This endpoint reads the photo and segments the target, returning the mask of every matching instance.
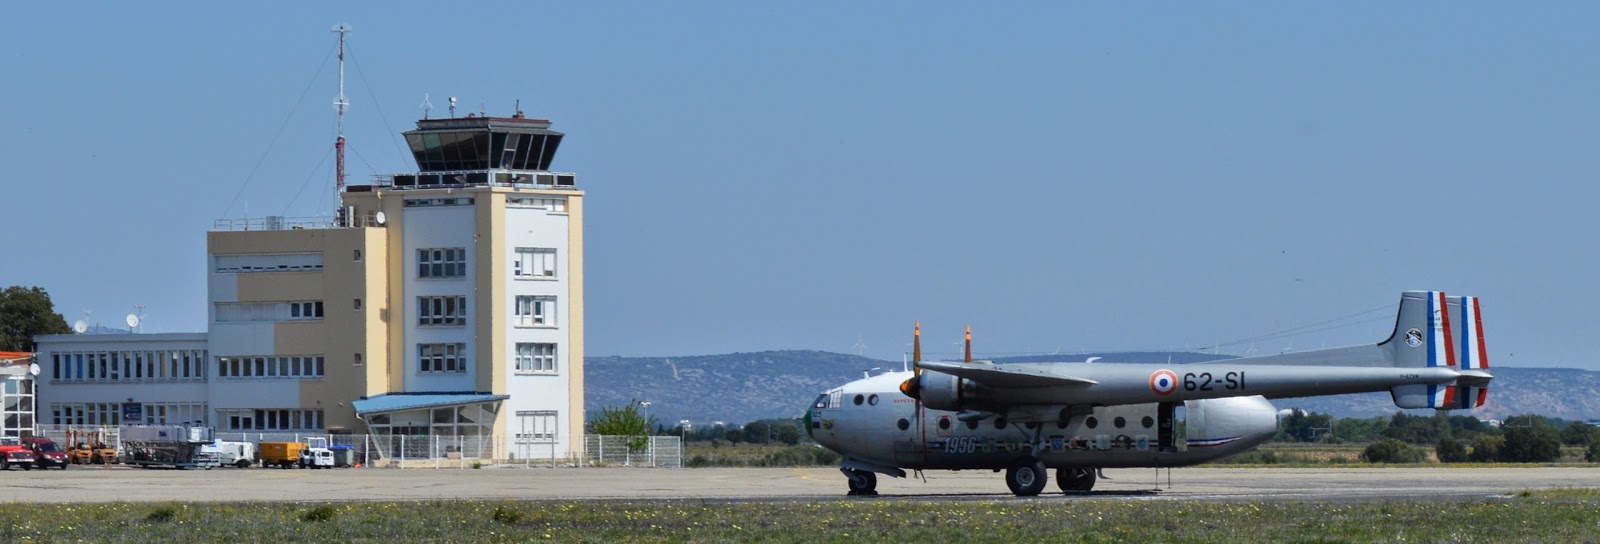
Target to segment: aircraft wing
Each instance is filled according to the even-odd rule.
[[[1043,387],[1069,385],[1078,385],[1083,386],[1097,384],[1095,380],[1063,374],[1041,366],[1027,366],[941,362],[925,362],[918,363],[921,368],[961,377],[986,386],[1003,387]]]

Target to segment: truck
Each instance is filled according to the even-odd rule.
[[[36,467],[42,469],[55,467],[65,470],[69,464],[67,453],[55,442],[49,438],[41,436],[34,436],[21,439],[22,444],[34,453]]]
[[[205,447],[212,442],[210,428],[181,425],[123,425],[120,429],[123,454],[121,458],[124,463],[148,467],[172,467],[182,469],[203,468],[208,470],[221,465],[217,453],[205,451]]]
[[[217,455],[220,466],[233,466],[239,468],[249,468],[257,456],[257,449],[256,444],[249,442],[238,442],[217,440],[202,447],[202,451]]]
[[[257,458],[260,464],[264,467],[290,468],[298,465],[302,452],[309,446],[304,442],[261,442],[258,447]]]
[[[9,470],[13,466],[17,466],[30,471],[35,463],[35,456],[33,452],[21,443],[17,437],[0,437],[0,470]]]
[[[328,447],[328,439],[324,437],[313,437],[307,439],[307,447],[301,451],[298,461],[299,467],[312,469],[323,468],[333,468],[335,464],[334,454]]]

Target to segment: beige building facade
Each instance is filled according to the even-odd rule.
[[[347,187],[333,223],[275,218],[222,221],[207,235],[208,317],[202,376],[185,375],[189,385],[202,384],[205,422],[220,431],[297,431],[437,437],[440,447],[466,456],[521,459],[569,455],[583,447],[583,195],[573,174],[548,171],[562,134],[549,130],[550,122],[518,116],[508,118],[476,117],[419,121],[417,129],[404,133],[420,168],[372,185]],[[49,402],[48,388],[84,397],[81,385],[105,386],[102,381],[59,380],[41,390],[41,404]],[[109,398],[147,397],[118,375],[119,391],[103,390]],[[69,334],[59,340],[41,336],[41,352],[72,341]],[[100,351],[126,351],[112,344]]]

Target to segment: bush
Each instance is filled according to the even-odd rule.
[[[1440,439],[1435,449],[1438,460],[1442,463],[1453,463],[1466,462],[1469,458],[1466,444],[1463,441],[1448,437]]]
[[[1559,435],[1552,427],[1519,427],[1506,430],[1504,437],[1504,443],[1499,452],[1498,459],[1503,462],[1528,463],[1558,461],[1561,456],[1561,445]]]
[[[335,517],[336,509],[331,505],[322,505],[305,512],[300,516],[302,521],[313,522],[319,522],[330,521]]]
[[[1590,443],[1586,453],[1585,460],[1592,463],[1596,462],[1600,462],[1600,441]]]
[[[166,522],[170,521],[175,517],[176,512],[174,508],[170,506],[163,506],[151,511],[145,518],[146,521],[153,522]]]
[[[505,506],[497,506],[491,517],[493,521],[506,524],[514,524],[519,523],[522,519],[522,513],[518,511],[505,508]]]
[[[1494,462],[1498,460],[1500,450],[1504,443],[1504,437],[1488,435],[1479,435],[1473,439],[1469,460],[1475,462]]]
[[[1423,452],[1409,446],[1403,441],[1393,438],[1386,438],[1367,447],[1362,454],[1362,460],[1373,463],[1411,463],[1420,462],[1423,458]]]

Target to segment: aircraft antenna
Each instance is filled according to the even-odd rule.
[[[339,62],[339,93],[334,103],[337,116],[336,163],[336,191],[335,196],[336,210],[343,210],[342,195],[345,184],[345,151],[346,143],[343,131],[343,120],[344,114],[349,104],[344,92],[345,58],[345,50],[346,34],[350,33],[353,29],[347,24],[342,23],[333,28],[332,32],[338,34],[339,46],[338,58]]]

